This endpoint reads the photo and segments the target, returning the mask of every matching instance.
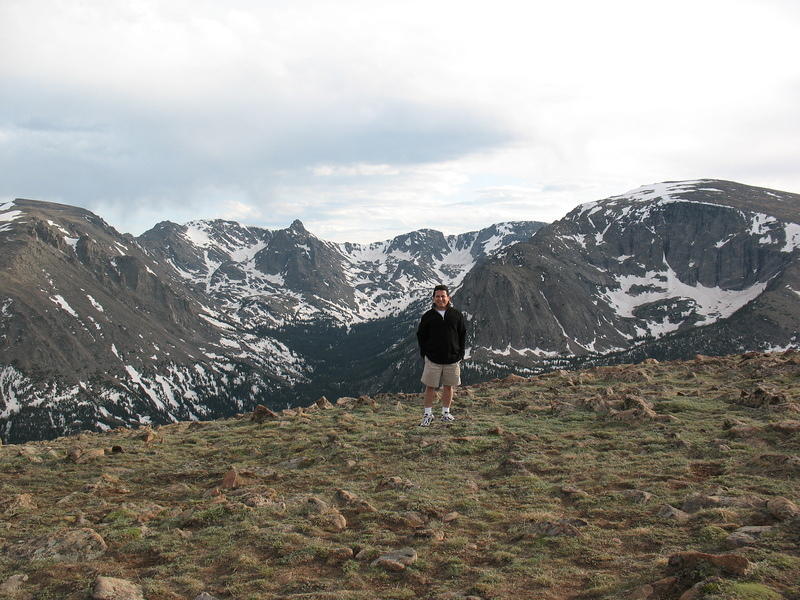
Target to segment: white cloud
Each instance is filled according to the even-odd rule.
[[[800,152],[796,107],[800,97],[800,67],[794,57],[800,13],[790,1],[676,0],[668,4],[621,0],[599,3],[586,0],[462,2],[270,1],[157,0],[55,3],[45,0],[3,0],[0,9],[0,81],[13,94],[0,97],[0,195],[36,197],[87,206],[123,230],[138,232],[159,220],[224,217],[281,227],[298,217],[338,240],[369,241],[419,227],[474,229],[502,219],[556,219],[577,204],[660,180],[715,176],[800,192],[800,174],[793,163]]]

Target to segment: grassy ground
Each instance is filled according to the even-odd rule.
[[[454,407],[457,422],[418,428],[420,397],[389,394],[260,423],[242,418],[160,427],[148,441],[143,431],[120,430],[0,449],[0,584],[15,573],[29,575],[17,597],[78,600],[87,598],[96,575],[120,577],[141,584],[148,600],[192,599],[204,590],[221,599],[276,598],[364,599],[379,598],[642,598],[642,587],[673,574],[677,583],[650,598],[677,598],[696,583],[696,598],[800,599],[800,521],[776,519],[763,506],[774,497],[800,500],[799,432],[771,425],[798,419],[795,404],[800,396],[800,354],[787,353],[617,367],[488,382],[459,390]],[[87,561],[29,560],[23,554],[41,538],[75,528],[91,528],[103,537],[109,549],[101,556]],[[746,572],[733,575],[704,565],[676,574],[667,563],[670,555],[689,550],[718,554],[735,552],[749,559]],[[695,493],[728,499],[692,512],[681,522],[661,515],[664,504],[679,508]],[[725,538],[740,526],[774,525],[773,531],[744,548],[731,551]],[[383,553],[408,547],[417,551],[417,561],[397,573],[371,562]],[[777,393],[776,405],[753,407],[739,403],[758,386]],[[110,452],[81,464],[65,458],[72,448],[108,448]],[[642,406],[652,406],[653,413],[607,412]],[[232,468],[239,474],[229,489],[220,486]],[[653,494],[645,503],[632,490]],[[336,490],[351,492],[349,503]]]

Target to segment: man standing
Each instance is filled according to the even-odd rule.
[[[451,305],[447,285],[436,285],[433,294],[433,307],[422,316],[417,332],[417,336],[420,352],[425,362],[421,381],[426,387],[424,401],[424,415],[420,425],[429,426],[433,420],[432,408],[436,395],[436,389],[441,386],[442,422],[452,422],[455,418],[449,413],[453,397],[453,387],[460,384],[460,361],[464,358],[466,327],[463,315]]]

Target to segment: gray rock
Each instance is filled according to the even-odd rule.
[[[393,571],[398,571],[402,570],[416,562],[418,556],[416,551],[412,548],[407,547],[396,551],[384,554],[372,561],[371,566],[375,567],[378,566]]]
[[[91,600],[145,600],[141,586],[132,582],[122,579],[102,576],[98,576],[95,582],[92,593]]]
[[[62,530],[51,535],[33,539],[17,546],[16,551],[20,556],[29,560],[53,560],[59,562],[81,563],[93,560],[103,555],[107,551],[107,546],[101,535],[91,528],[81,528],[79,529]]]
[[[686,522],[689,518],[689,514],[668,504],[666,504],[661,506],[657,512],[657,516],[664,519],[673,520],[680,523]]]
[[[0,585],[0,595],[8,596],[12,596],[16,594],[21,590],[23,583],[27,581],[30,577],[26,574],[13,574]]]

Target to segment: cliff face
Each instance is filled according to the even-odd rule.
[[[553,359],[605,355],[693,331],[693,339],[715,333],[709,326],[724,322],[731,328],[748,330],[728,343],[717,339],[714,345],[723,352],[788,346],[796,341],[800,324],[800,303],[795,292],[800,230],[800,196],[726,182],[704,181],[660,184],[576,208],[563,219],[540,230],[532,240],[512,246],[468,275],[456,300],[473,318],[473,362],[493,360],[504,364],[534,367]],[[759,331],[753,320],[776,324]]]

